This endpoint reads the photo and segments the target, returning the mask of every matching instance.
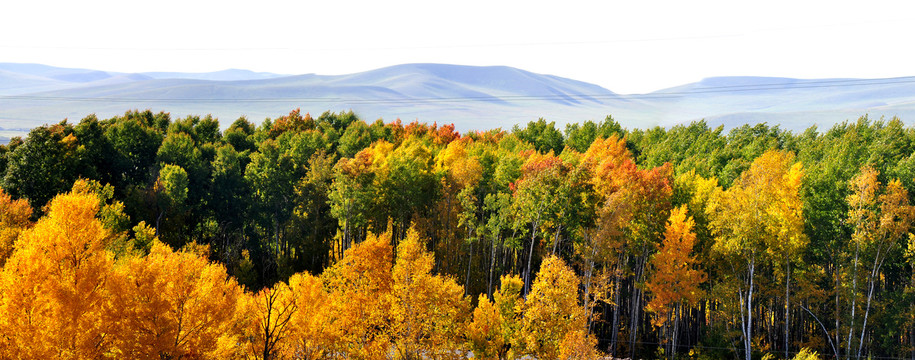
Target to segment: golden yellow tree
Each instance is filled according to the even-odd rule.
[[[432,242],[430,248],[438,254],[439,271],[455,274],[460,265],[465,241],[469,243],[470,248],[467,259],[464,285],[470,287],[471,275],[471,266],[474,252],[473,247],[480,238],[478,212],[479,202],[477,187],[483,173],[483,168],[476,158],[468,155],[467,147],[472,141],[468,138],[451,142],[435,156],[434,172],[439,179],[441,197],[437,200],[431,217],[426,221],[415,225],[420,232],[426,234],[434,234],[433,239],[441,239]]]
[[[891,181],[883,187],[877,179],[879,172],[871,167],[863,167],[859,175],[851,180],[850,185],[852,192],[847,199],[849,206],[848,222],[855,226],[851,241],[855,250],[852,260],[851,315],[851,322],[846,343],[846,350],[850,356],[853,351],[853,331],[860,331],[856,353],[857,358],[861,357],[874,294],[878,289],[878,284],[883,276],[882,269],[886,259],[896,247],[901,245],[901,241],[915,222],[915,206],[910,205],[909,194],[898,179]],[[860,330],[857,330],[856,301],[859,296],[863,297],[865,309],[861,317]],[[859,289],[857,282],[860,276],[865,282],[865,289]]]
[[[713,194],[706,210],[709,216],[711,230],[715,240],[713,251],[734,269],[731,279],[738,295],[740,324],[745,358],[750,360],[752,354],[753,306],[757,269],[765,265],[765,260],[783,260],[783,266],[788,267],[795,252],[807,245],[807,239],[803,230],[803,219],[799,188],[803,170],[800,163],[795,163],[793,153],[774,150],[770,150],[754,160],[749,169],[740,176],[729,189]],[[786,293],[790,288],[790,277],[786,276]]]
[[[240,328],[240,336],[237,341],[234,355],[242,358],[268,360],[279,358],[283,353],[287,353],[289,344],[288,338],[292,332],[292,319],[297,310],[296,299],[288,284],[280,282],[271,287],[263,289],[253,294],[247,293],[242,297],[237,321]]]
[[[586,315],[578,300],[579,279],[572,270],[559,257],[548,257],[543,262],[525,304],[521,330],[519,336],[523,341],[527,353],[539,359],[558,359],[565,345],[570,345],[570,334],[585,329],[586,321]]]
[[[398,247],[397,259],[392,272],[393,282],[391,297],[391,329],[394,345],[401,359],[435,359],[461,357],[462,340],[460,336],[465,327],[464,321],[469,305],[463,294],[463,289],[452,279],[431,274],[433,263],[433,255],[424,250],[416,230],[411,228],[408,232],[406,238]]]
[[[514,358],[515,353],[519,355],[523,353],[523,343],[520,339],[519,333],[522,325],[521,321],[524,308],[525,299],[520,296],[524,285],[523,279],[519,276],[513,275],[505,275],[500,278],[500,289],[493,297],[494,303],[499,313],[502,323],[502,336],[512,348],[504,351],[506,358]]]
[[[113,264],[112,256],[105,249],[111,235],[96,218],[100,203],[93,194],[71,193],[57,196],[48,204],[46,216],[33,227],[21,234],[12,255],[0,274],[0,358],[63,359],[77,359],[100,358],[110,350],[111,335],[114,331],[108,292],[106,286]]]
[[[468,324],[466,334],[469,346],[473,352],[475,358],[487,360],[504,359],[504,350],[507,350],[510,339],[505,338],[502,331],[503,321],[498,309],[490,299],[484,293],[479,296],[477,307],[473,310],[472,321]]]
[[[699,286],[706,278],[705,272],[696,269],[697,259],[692,253],[697,238],[693,231],[694,223],[693,218],[686,215],[687,209],[684,205],[672,210],[660,248],[650,261],[652,272],[647,284],[647,289],[653,296],[647,307],[647,311],[656,314],[655,319],[651,322],[657,327],[661,327],[664,331],[666,350],[666,354],[672,359],[675,353],[681,313],[683,306],[697,303],[703,294]]]
[[[21,232],[33,225],[29,219],[32,214],[32,208],[25,199],[14,200],[0,188],[0,268],[2,268],[8,258],[11,254],[18,238]]]
[[[591,360],[603,358],[597,348],[597,339],[589,335],[587,328],[579,328],[567,333],[560,347],[560,351],[558,359],[567,360]]]
[[[332,347],[327,329],[329,324],[328,304],[330,300],[329,295],[325,290],[320,278],[307,273],[300,273],[292,276],[289,280],[289,286],[292,292],[297,307],[291,318],[291,329],[288,339],[288,344],[285,348],[285,358],[306,360],[328,358]]]
[[[501,276],[501,287],[493,296],[492,301],[483,294],[479,297],[479,302],[473,313],[473,319],[467,326],[466,337],[469,345],[475,356],[484,359],[502,359],[515,358],[512,349],[513,344],[522,344],[516,335],[520,329],[524,300],[520,296],[523,285],[523,281],[520,277],[512,275]]]
[[[342,259],[324,272],[321,277],[330,297],[328,304],[326,330],[332,347],[330,352],[333,358],[362,359],[384,359],[390,349],[390,343],[385,332],[388,322],[391,297],[389,295],[393,285],[391,274],[393,252],[390,243],[390,234],[386,233],[379,236],[369,235],[366,240],[345,251]]]
[[[117,276],[111,285],[114,305],[119,311],[118,331],[114,333],[117,356],[138,359],[191,358],[211,357],[219,338],[230,331],[233,316],[241,291],[234,279],[228,277],[225,268],[194,253],[185,251],[175,252],[162,242],[154,241],[149,256],[128,259],[117,268]]]

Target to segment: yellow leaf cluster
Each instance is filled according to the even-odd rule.
[[[7,259],[12,253],[15,243],[21,232],[33,225],[29,219],[32,214],[32,209],[25,199],[14,200],[0,188],[0,269],[3,266]]]
[[[567,336],[572,332],[584,329],[586,320],[585,312],[578,302],[578,288],[580,284],[579,280],[572,269],[567,266],[559,257],[549,257],[543,261],[531,291],[525,303],[520,336],[523,340],[527,353],[539,359],[558,359],[562,351]]]
[[[480,296],[478,304],[473,313],[473,320],[467,326],[467,340],[475,357],[482,359],[501,359],[510,358],[509,353],[513,343],[518,338],[514,335],[519,329],[523,303],[520,293],[523,286],[522,278],[515,276],[502,276],[501,281],[501,288],[493,296],[494,302],[484,295]]]
[[[155,241],[148,256],[129,259],[123,266],[119,266],[111,283],[113,304],[119,313],[117,324],[119,330],[115,335],[114,345],[119,356],[138,359],[200,357],[215,352],[217,340],[224,334],[228,334],[241,290],[221,265],[210,263],[204,258],[192,252],[176,252],[161,242]]]
[[[883,187],[877,179],[879,172],[871,167],[864,167],[859,174],[849,182],[851,193],[846,199],[849,205],[848,220],[854,227],[854,232],[852,236],[852,243],[865,248],[892,242],[900,238],[908,232],[915,218],[915,208],[909,202],[909,194],[898,179],[891,181]]]
[[[446,358],[457,353],[463,345],[457,335],[462,332],[469,305],[463,294],[463,289],[453,279],[432,275],[433,259],[432,254],[424,250],[416,230],[412,228],[398,247],[398,256],[392,272],[394,282],[390,297],[392,323],[391,328],[395,347],[400,357],[406,359],[433,358]]]
[[[321,275],[331,299],[328,305],[329,319],[325,324],[333,345],[333,352],[343,358],[374,359],[386,355],[388,342],[383,330],[387,324],[387,311],[391,307],[389,294],[393,285],[391,274],[393,254],[389,232],[378,236],[370,235],[366,240],[346,251],[343,258]]]
[[[478,183],[482,175],[482,167],[476,158],[468,156],[466,148],[467,141],[458,140],[449,143],[447,147],[438,153],[435,160],[435,171],[441,173],[446,174],[446,178],[455,184],[458,189],[461,189],[474,186]]]
[[[105,287],[112,272],[113,259],[104,249],[110,234],[95,217],[99,207],[98,201],[94,196],[85,194],[66,194],[57,196],[49,203],[47,215],[32,228],[21,234],[14,251],[0,274],[0,357],[38,358],[99,358],[108,350],[114,328],[109,316],[112,312]]]
[[[794,154],[771,149],[753,161],[749,169],[742,174],[729,189],[717,192],[711,196],[707,210],[710,220],[710,227],[717,240],[712,249],[721,255],[734,255],[743,254],[752,257],[766,253],[777,254],[781,257],[792,256],[807,245],[807,240],[803,227],[802,203],[799,190],[803,171],[801,164],[794,162]]]
[[[327,303],[332,300],[324,288],[320,278],[307,273],[300,273],[292,276],[289,280],[289,287],[293,294],[297,309],[290,320],[291,324],[289,339],[289,344],[286,348],[286,358],[293,359],[316,359],[327,358],[332,347],[330,334],[327,327],[329,318]]]
[[[291,320],[296,311],[295,297],[287,283],[280,282],[272,287],[263,289],[253,294],[245,294],[239,306],[238,319],[240,334],[232,353],[236,357],[259,359],[273,359],[279,357],[286,349],[289,344],[286,340],[289,336],[292,328]]]
[[[816,360],[820,359],[820,358],[819,354],[815,351],[808,348],[804,348],[791,359],[793,360]]]

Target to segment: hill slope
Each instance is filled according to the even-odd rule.
[[[243,115],[255,121],[282,115],[295,108],[312,113],[353,110],[368,121],[379,118],[456,124],[459,130],[505,128],[542,117],[560,124],[589,120],[600,120],[610,113],[625,126],[645,128],[657,125],[668,126],[704,118],[712,125],[738,126],[744,123],[766,122],[794,130],[802,130],[814,124],[824,127],[865,114],[875,117],[899,115],[903,120],[915,119],[915,78],[877,79],[830,79],[810,80],[751,77],[718,77],[647,94],[621,95],[589,83],[502,66],[481,67],[437,64],[405,64],[353,74],[331,76],[314,74],[289,76],[240,70],[227,70],[209,73],[155,73],[129,74],[80,69],[66,69],[34,64],[0,64],[0,128],[26,128],[67,118],[75,120],[92,113],[104,118],[132,109],[166,110],[176,117],[211,114],[220,118],[224,126]]]
[[[728,128],[746,123],[766,122],[794,130],[802,130],[815,124],[821,127],[828,127],[834,123],[868,114],[874,117],[887,116],[899,116],[904,120],[915,121],[915,115],[912,111],[912,103],[915,99],[915,77],[880,79],[818,79],[814,80],[758,77],[719,77],[705,79],[699,82],[651,93],[645,98],[668,113],[661,124],[670,125],[688,120],[704,118],[711,124],[721,124]]]
[[[632,108],[631,101],[596,85],[553,76],[536,74],[508,67],[478,67],[434,64],[407,64],[347,75],[332,76],[306,75],[236,80],[206,80],[197,78],[212,76],[187,74],[182,77],[150,72],[135,80],[112,84],[88,83],[80,87],[64,86],[57,90],[36,92],[0,98],[0,117],[18,126],[32,126],[62,118],[78,119],[90,113],[105,117],[122,113],[128,109],[166,110],[177,116],[188,114],[212,114],[223,119],[224,126],[243,114],[254,120],[283,115],[296,107],[314,113],[353,110],[369,121],[376,118],[414,120],[444,123],[454,122],[463,130],[475,128],[509,127],[513,124],[543,117],[560,122],[600,119],[616,108]]]

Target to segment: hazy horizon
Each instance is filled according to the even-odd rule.
[[[156,73],[134,74],[104,73],[105,69],[64,69],[35,64],[0,64],[0,124],[0,128],[25,129],[67,118],[74,122],[90,114],[109,119],[132,109],[170,112],[175,117],[212,115],[222,120],[223,128],[242,115],[258,123],[263,119],[280,117],[297,108],[315,115],[326,112],[354,111],[361,119],[372,122],[376,119],[446,123],[454,123],[459,131],[499,128],[507,129],[542,117],[559,125],[592,120],[598,121],[610,115],[627,128],[670,127],[702,119],[712,126],[723,125],[726,130],[745,124],[767,123],[799,132],[813,125],[824,128],[865,115],[875,118],[899,116],[904,120],[915,119],[915,77],[883,79],[808,79],[741,77],[715,77],[647,94],[621,94],[592,83],[505,66],[483,67],[446,64],[404,64],[348,75],[298,75],[282,77],[240,70],[211,73]]]
[[[913,31],[914,5],[898,1],[875,1],[862,4],[813,1],[800,3],[785,1],[748,4],[723,1],[628,3],[573,1],[560,5],[512,2],[465,2],[458,6],[411,1],[377,3],[360,1],[311,3],[267,1],[252,7],[213,1],[163,1],[139,9],[131,3],[103,0],[75,3],[51,0],[10,4],[9,11],[17,15],[0,24],[1,32],[17,36],[0,40],[0,62],[39,63],[62,67],[85,68],[122,72],[209,72],[232,68],[283,74],[351,74],[403,63],[439,63],[481,66],[502,65],[593,83],[622,94],[645,93],[716,76],[753,76],[813,79],[830,78],[882,78],[912,75],[908,58],[898,53]],[[153,26],[154,19],[165,19],[182,26]]]

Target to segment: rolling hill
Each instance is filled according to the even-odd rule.
[[[820,79],[812,80],[752,77],[719,77],[645,94],[622,95],[589,83],[502,66],[481,67],[437,64],[405,64],[348,75],[284,75],[237,70],[227,70],[209,73],[151,73],[131,74],[82,69],[67,69],[35,64],[0,64],[0,129],[27,128],[68,118],[75,121],[93,112],[103,119],[131,109],[167,110],[175,117],[212,114],[221,119],[224,127],[240,116],[246,116],[253,121],[280,116],[296,108],[313,113],[353,110],[368,122],[376,119],[454,123],[459,130],[505,128],[542,117],[560,124],[588,120],[599,120],[611,114],[626,127],[670,126],[703,118],[713,125],[723,125],[728,128],[747,123],[767,122],[798,131],[815,124],[821,128],[866,114],[872,117],[899,116],[904,120],[915,119],[915,78],[873,79]]]

